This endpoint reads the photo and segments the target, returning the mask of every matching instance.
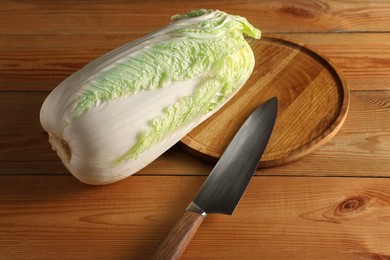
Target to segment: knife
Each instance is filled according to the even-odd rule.
[[[276,120],[278,105],[278,101],[277,97],[273,97],[258,107],[247,119],[241,127],[201,187],[194,199],[189,205],[186,210],[159,245],[152,258],[153,259],[179,259],[207,214],[216,213],[231,215],[235,209],[244,192],[257,168],[271,135]]]

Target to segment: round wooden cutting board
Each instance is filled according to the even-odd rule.
[[[256,64],[253,72],[249,80],[235,96],[220,110],[184,137],[181,141],[187,149],[196,154],[213,161],[220,157],[233,137],[250,113],[259,105],[273,96],[277,96],[279,101],[278,118],[272,135],[259,167],[271,167],[287,163],[301,158],[319,147],[328,141],[337,133],[344,121],[348,110],[349,102],[349,92],[344,80],[331,61],[306,47],[289,41],[277,38],[264,37],[259,40],[248,40],[256,56]]]

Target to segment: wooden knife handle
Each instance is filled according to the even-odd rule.
[[[179,259],[185,250],[187,246],[196,232],[198,228],[203,221],[204,217],[196,213],[189,211],[185,211],[166,236],[162,241],[157,249],[151,259]]]

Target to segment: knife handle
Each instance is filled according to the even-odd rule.
[[[202,222],[204,218],[203,216],[193,212],[189,211],[185,211],[166,236],[162,241],[151,259],[179,259],[183,253]]]

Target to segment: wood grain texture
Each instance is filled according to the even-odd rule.
[[[301,45],[277,38],[262,38],[264,39],[250,41],[256,61],[252,75],[246,83],[234,97],[221,109],[211,117],[186,135],[181,141],[184,145],[197,154],[213,161],[220,157],[240,127],[253,110],[262,103],[274,96],[278,97],[279,103],[278,115],[273,133],[259,167],[272,167],[298,160],[323,145],[335,135],[341,127],[347,115],[349,104],[349,90],[344,79],[330,61],[311,50]]]
[[[40,107],[48,92],[69,75],[103,53],[142,36],[168,23],[171,15],[197,8],[216,8],[246,17],[267,36],[285,37],[314,48],[331,59],[344,76],[351,91],[350,107],[345,123],[336,136],[316,151],[293,163],[258,171],[233,216],[211,215],[205,220],[184,254],[182,259],[390,259],[390,204],[390,51],[390,1],[342,0],[288,1],[284,0],[248,1],[154,1],[106,1],[102,0],[82,1],[17,1],[5,0],[0,2],[0,155],[0,259],[148,259],[159,242],[195,195],[213,165],[191,155],[176,145],[139,173],[121,182],[101,187],[92,187],[82,184],[69,174],[48,144],[46,135],[40,127],[38,117]]]
[[[0,34],[97,34],[140,33],[153,30],[158,26],[162,26],[170,21],[171,15],[201,8],[212,9],[222,9],[227,12],[245,16],[253,23],[264,28],[264,32],[301,32],[380,31],[387,32],[390,24],[390,18],[388,14],[390,10],[390,3],[386,1],[374,1],[364,0],[358,1],[338,0],[294,1],[277,0],[271,1],[217,1],[203,0],[194,2],[188,1],[159,1],[158,8],[154,7],[155,1],[151,0],[139,1],[131,1],[121,0],[113,2],[95,1],[82,2],[75,0],[56,3],[49,1],[32,2],[28,1],[11,1],[7,0],[0,6],[2,15],[0,19]]]
[[[52,259],[147,259],[195,194],[205,177],[145,176],[135,176],[118,183],[98,187],[81,184],[71,176],[0,176],[0,258],[29,259],[33,258]],[[358,178],[278,177],[255,177],[249,186],[233,216],[211,214],[206,218],[183,255],[183,259],[287,259],[370,259],[385,259],[390,256],[388,244],[390,240],[390,179]]]
[[[282,34],[283,36],[305,44],[314,48],[331,59],[344,76],[347,82],[348,86],[351,90],[390,90],[390,34],[386,33],[355,33],[315,34],[305,33],[303,34]]]
[[[338,176],[389,176],[390,162],[389,140],[390,132],[390,91],[353,91],[351,95],[351,105],[346,120],[341,129],[333,139],[313,153],[296,162],[283,166],[263,170],[258,174],[275,175]],[[40,126],[39,119],[39,109],[48,92],[0,92],[0,118],[0,174],[69,174],[47,141],[47,135]],[[158,175],[205,175],[209,173],[213,165],[191,155],[176,145],[151,164],[137,174]]]
[[[0,35],[0,86],[0,90],[9,91],[50,91],[69,75],[97,57],[113,49],[138,38],[148,32],[135,34],[103,35],[94,34],[90,35]],[[321,34],[301,33],[297,34],[280,33],[267,35],[286,38],[313,48],[330,59],[341,72],[351,90],[390,90],[390,35],[386,33],[327,33]]]
[[[389,135],[388,131],[390,126],[390,108],[389,104],[390,98],[390,91],[382,91],[362,92],[358,91],[352,93],[350,110],[346,120],[340,132],[329,142],[318,150],[299,161],[291,164],[287,167],[278,167],[274,169],[268,169],[262,173],[269,174],[277,174],[281,172],[290,175],[302,174],[302,170],[311,175],[328,176],[380,176],[389,177],[390,162]]]
[[[156,250],[153,254],[151,259],[158,260],[173,260],[180,259],[204,219],[203,216],[193,212],[188,211],[184,211],[182,215],[166,235],[158,246]]]

